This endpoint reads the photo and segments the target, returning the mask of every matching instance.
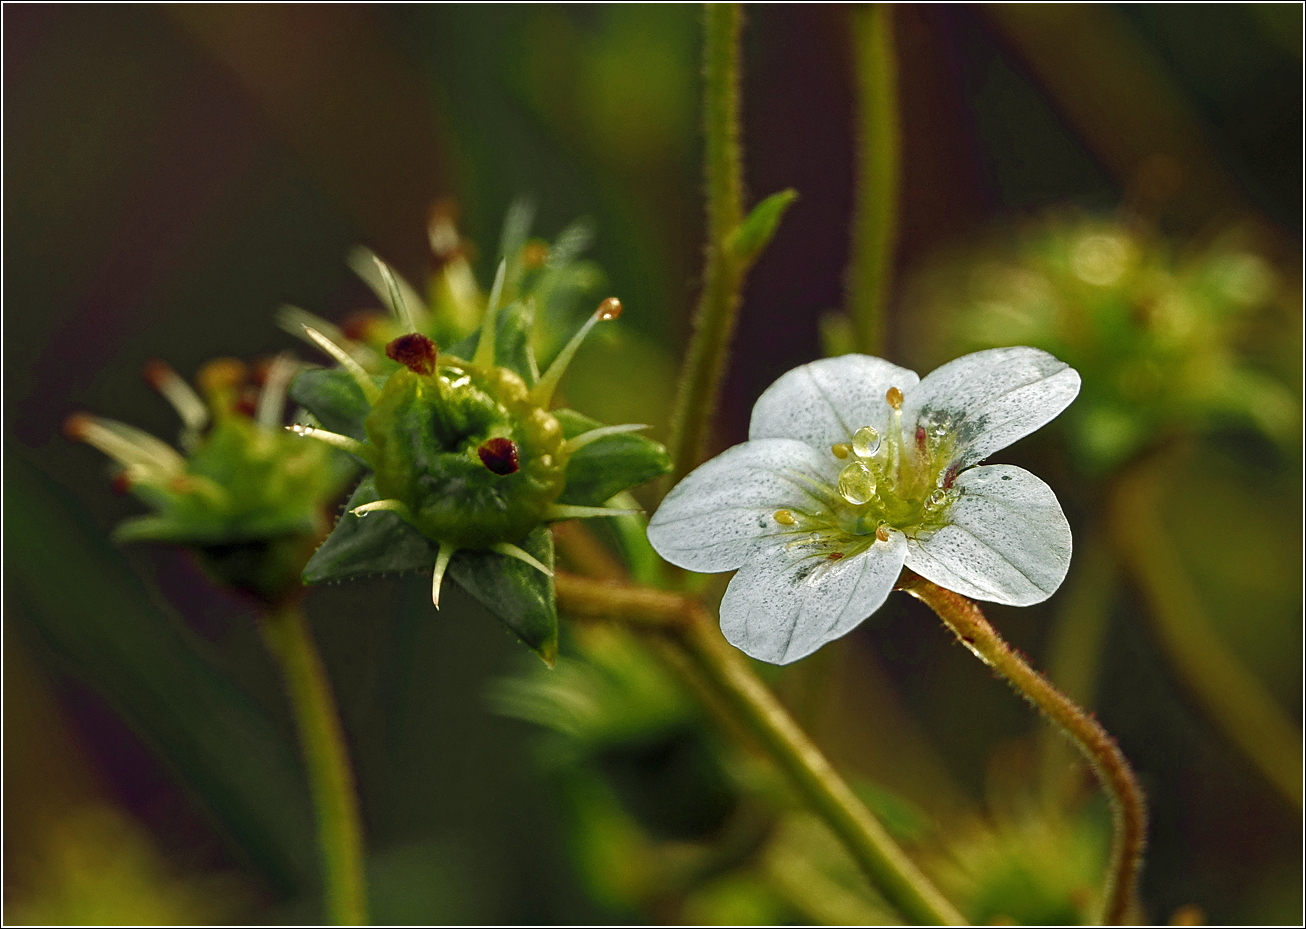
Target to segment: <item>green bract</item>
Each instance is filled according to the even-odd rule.
[[[571,410],[548,410],[557,383],[580,342],[595,323],[619,315],[620,303],[607,299],[540,377],[534,358],[530,294],[499,310],[507,267],[505,262],[490,296],[480,331],[441,352],[406,313],[402,286],[386,266],[378,265],[382,278],[392,283],[400,321],[408,331],[386,345],[387,358],[404,366],[381,378],[367,372],[352,342],[340,344],[307,325],[308,336],[342,363],[340,369],[306,372],[293,383],[290,394],[323,424],[296,430],[346,450],[371,468],[333,532],[305,568],[304,580],[311,584],[375,573],[432,570],[435,605],[445,571],[550,664],[557,653],[557,625],[552,584],[553,549],[547,523],[577,517],[619,515],[630,511],[602,507],[610,498],[669,470],[668,454],[659,443],[631,434],[638,425],[605,427]]]

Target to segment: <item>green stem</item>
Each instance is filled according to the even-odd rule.
[[[893,38],[893,10],[891,4],[881,3],[855,8],[852,14],[856,77],[858,151],[851,262],[848,277],[848,310],[852,321],[857,351],[879,356],[884,354],[887,330],[887,307],[896,248],[900,173],[901,130],[898,105],[897,62]]]
[[[1179,675],[1223,733],[1299,811],[1302,807],[1302,731],[1280,708],[1261,681],[1244,666],[1213,629],[1187,571],[1164,530],[1157,512],[1157,498],[1164,483],[1177,467],[1173,456],[1159,455],[1137,466],[1117,480],[1108,509],[1113,541],[1149,606],[1148,613],[1161,645]]]
[[[723,640],[701,605],[673,593],[626,585],[592,581],[561,573],[555,578],[559,606],[574,616],[622,620],[670,640],[710,684],[715,693],[749,731],[788,778],[801,797],[841,841],[871,881],[889,901],[910,918],[924,924],[962,925],[966,921],[898,846],[765,685],[757,678],[739,653]]]
[[[739,3],[714,3],[705,5],[704,112],[706,137],[705,160],[707,235],[703,287],[688,354],[681,374],[669,445],[674,469],[668,487],[679,481],[698,463],[716,404],[738,310],[743,274],[728,246],[728,239],[742,221],[742,160],[740,144],[739,39],[742,15]]]
[[[323,864],[327,917],[336,925],[359,925],[367,923],[361,825],[353,775],[344,735],[325,669],[298,604],[289,604],[273,610],[265,617],[261,630],[268,649],[281,667],[302,747],[314,805]]]
[[[1143,794],[1125,757],[1100,724],[1057,690],[1002,639],[971,600],[907,571],[898,587],[927,604],[967,648],[1000,675],[1071,739],[1094,769],[1110,801],[1114,826],[1111,856],[1104,892],[1104,920],[1108,925],[1124,924],[1134,897],[1146,839],[1147,817]]]

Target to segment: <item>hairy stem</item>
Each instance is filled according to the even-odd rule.
[[[1147,818],[1144,796],[1126,759],[1100,724],[1057,690],[1002,639],[971,600],[907,571],[898,587],[927,604],[967,648],[1001,676],[1065,733],[1084,755],[1096,773],[1110,801],[1114,827],[1111,855],[1104,892],[1104,922],[1113,925],[1123,924],[1133,901],[1146,838]]]
[[[1161,455],[1136,466],[1117,480],[1107,509],[1113,543],[1148,603],[1148,613],[1160,643],[1184,683],[1227,738],[1240,749],[1291,804],[1302,810],[1302,731],[1278,705],[1263,683],[1239,660],[1213,628],[1187,570],[1167,536],[1157,512],[1157,500],[1162,486],[1176,466],[1173,456]]]
[[[887,309],[897,238],[901,135],[897,89],[897,62],[893,38],[893,7],[888,3],[878,3],[852,10],[856,92],[857,140],[856,190],[852,237],[852,257],[848,274],[848,312],[853,324],[856,350],[878,356],[884,354],[887,328]]]
[[[559,606],[575,617],[619,620],[667,640],[684,656],[790,780],[794,788],[842,842],[872,882],[890,902],[911,919],[924,924],[964,925],[964,919],[907,857],[735,649],[726,643],[701,605],[678,594],[622,584],[598,582],[559,573],[555,579]]]
[[[688,353],[681,373],[672,425],[670,447],[673,469],[668,488],[685,476],[698,463],[717,401],[739,305],[743,273],[726,243],[742,220],[742,160],[740,144],[739,41],[742,15],[740,4],[714,3],[705,5],[704,114],[706,136],[705,163],[707,237],[702,291]]]
[[[274,609],[265,617],[260,629],[267,647],[282,669],[303,752],[316,816],[324,876],[327,917],[336,925],[358,925],[367,923],[362,831],[354,779],[342,728],[325,670],[299,605],[293,604]]]

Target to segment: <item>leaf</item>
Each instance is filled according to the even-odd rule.
[[[589,443],[573,453],[567,464],[566,485],[558,502],[575,505],[599,506],[616,494],[665,474],[671,469],[671,461],[665,448],[659,443],[639,435],[625,433],[606,436]],[[554,414],[563,426],[565,436],[569,439],[602,425],[598,422],[571,410],[555,410]]]
[[[727,249],[744,268],[750,266],[772,239],[785,212],[798,196],[794,189],[785,189],[766,198],[758,204],[733,232],[727,241]]]
[[[360,483],[332,533],[309,561],[303,576],[305,583],[315,584],[373,574],[432,570],[439,547],[393,513],[380,510],[359,518],[348,512],[358,506],[379,499],[371,475]],[[485,550],[460,549],[453,557],[445,575],[473,596],[550,665],[557,657],[557,618],[552,579],[523,562]],[[518,545],[551,569],[553,564],[552,536],[545,527],[539,527]]]
[[[304,892],[318,881],[314,821],[296,750],[266,714],[217,670],[179,619],[163,609],[146,592],[122,558],[82,516],[69,510],[70,494],[49,481],[12,449],[6,449],[5,529],[23,544],[8,547],[5,576],[15,609],[6,611],[6,628],[39,638],[83,681],[99,692],[180,778],[219,824],[219,833],[234,840],[274,884],[291,893]]]
[[[529,304],[518,302],[503,308],[498,312],[495,345],[495,364],[512,370],[522,377],[528,386],[533,386],[538,377],[538,368],[531,345],[531,334],[534,323],[534,310]],[[450,355],[467,360],[472,359],[480,339],[479,330],[444,350]]]
[[[494,614],[550,667],[556,662],[558,644],[558,624],[553,579],[521,561],[486,550],[464,550],[457,551],[450,563],[447,575]],[[552,570],[554,563],[553,537],[547,527],[540,526],[517,545]]]
[[[302,373],[292,381],[288,394],[292,401],[309,410],[325,429],[363,441],[368,440],[362,424],[370,411],[370,405],[355,379],[343,369],[313,369]],[[380,387],[385,383],[384,378],[374,378]]]

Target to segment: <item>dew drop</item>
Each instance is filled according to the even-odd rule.
[[[869,467],[862,460],[856,460],[841,470],[838,480],[838,491],[850,503],[856,505],[864,504],[875,495],[876,487],[876,479]]]
[[[944,491],[940,490],[935,490],[929,497],[926,502],[927,509],[938,509],[947,503],[948,497]]]
[[[865,458],[873,456],[880,446],[880,438],[878,432],[870,426],[863,426],[856,431],[852,440],[852,450],[858,457]]]
[[[359,508],[354,511],[354,515],[358,518],[362,518],[368,515],[370,511]]]

